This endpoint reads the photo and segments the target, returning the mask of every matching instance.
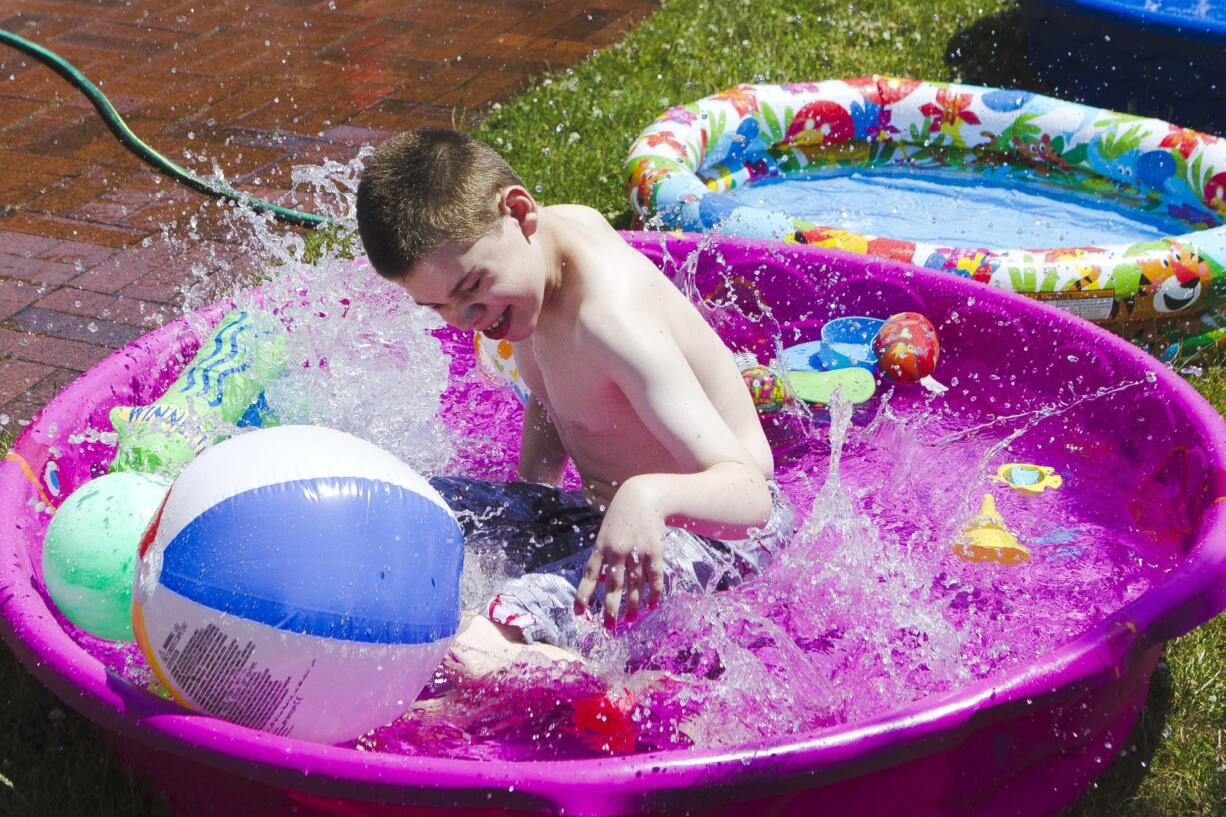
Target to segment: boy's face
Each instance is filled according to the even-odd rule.
[[[536,228],[535,202],[529,204],[520,199],[504,207],[506,191],[500,196],[500,220],[496,228],[469,246],[449,244],[419,262],[399,284],[420,304],[434,309],[451,325],[464,330],[480,331],[492,340],[522,341],[534,332],[544,300],[547,272],[538,244],[531,240]]]

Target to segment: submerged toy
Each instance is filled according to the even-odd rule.
[[[239,308],[225,316],[201,346],[197,355],[158,401],[146,406],[119,406],[111,410],[110,419],[119,439],[111,471],[166,471],[171,477],[209,445],[227,436],[226,430],[247,418],[248,424],[261,424],[248,414],[268,383],[280,376],[286,365],[285,332],[265,314]]]
[[[610,690],[576,699],[573,703],[572,730],[582,743],[592,749],[613,754],[626,754],[634,751],[642,726],[635,714],[636,700],[630,689]]]
[[[883,376],[891,380],[905,382],[918,382],[930,376],[935,369],[939,355],[939,344],[935,329],[930,321],[920,313],[905,312],[891,316],[881,328],[873,339],[872,346],[877,362],[877,367]]]
[[[1030,560],[1031,556],[1029,549],[1018,543],[1016,539],[1006,528],[1003,519],[998,512],[992,495],[984,493],[980,513],[953,546],[954,553],[965,561],[976,562],[994,561],[1010,565]]]
[[[1062,485],[1063,479],[1052,467],[1020,463],[1009,463],[999,467],[994,479],[1022,492],[1032,494],[1038,494],[1047,489],[1057,489]]]

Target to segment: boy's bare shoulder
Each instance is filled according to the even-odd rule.
[[[550,211],[579,223],[584,227],[603,232],[616,233],[601,213],[589,206],[577,204],[559,204],[550,206]]]
[[[576,327],[581,342],[595,343],[604,350],[626,352],[649,340],[653,343],[662,342],[662,335],[667,335],[666,305],[669,293],[657,290],[661,282],[669,286],[650,261],[623,243],[621,247],[611,247],[596,259],[589,272],[577,315]]]

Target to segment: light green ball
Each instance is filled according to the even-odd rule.
[[[66,499],[53,516],[45,537],[42,558],[44,577],[48,592],[61,611],[81,629],[100,638],[119,641],[133,641],[130,610],[136,558],[140,539],[167,492],[169,484],[151,475],[133,472],[121,472],[104,475],[84,484]]]

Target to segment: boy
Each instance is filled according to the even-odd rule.
[[[432,482],[463,519],[469,509],[494,520],[465,530],[471,536],[500,536],[510,547],[529,539],[537,549],[522,562],[531,572],[509,583],[490,604],[486,615],[467,618],[451,656],[467,673],[484,674],[531,650],[550,658],[571,658],[579,636],[575,619],[603,606],[605,626],[614,627],[624,602],[626,619],[634,619],[645,603],[654,607],[666,591],[722,589],[759,570],[792,535],[792,513],[773,481],[773,459],[752,402],[731,354],[693,306],[645,257],[627,245],[598,213],[580,205],[539,206],[515,172],[489,147],[453,130],[424,128],[392,138],[369,159],[358,190],[357,213],[360,236],[373,267],[453,326],[510,342],[523,379],[533,392],[524,414],[518,483],[500,487],[472,480],[437,478]],[[569,456],[581,477],[583,495],[557,490]]]

